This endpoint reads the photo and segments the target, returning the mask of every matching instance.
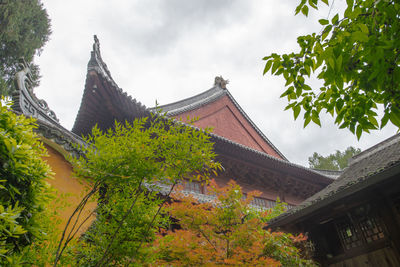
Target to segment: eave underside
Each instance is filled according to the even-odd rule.
[[[106,130],[113,126],[116,121],[121,122],[128,121],[132,121],[136,118],[147,116],[151,113],[144,106],[123,92],[120,88],[116,88],[100,75],[94,71],[89,71],[87,75],[84,93],[79,111],[72,130],[75,134],[82,135],[87,135],[91,133],[91,129],[97,124],[100,129]]]
[[[249,149],[243,146],[228,143],[220,138],[213,138],[215,152],[219,155],[217,159],[221,161],[225,169],[226,173],[230,173],[233,179],[238,176],[246,183],[256,183],[272,189],[275,191],[283,192],[300,198],[304,200],[323,189],[333,181],[333,179],[328,178],[301,166],[296,165],[282,160],[277,159],[264,153]]]
[[[366,150],[353,158],[349,167],[343,172],[341,176],[328,186],[302,203],[302,204],[286,213],[285,213],[273,220],[272,224],[278,226],[287,224],[299,220],[304,220],[312,213],[324,209],[327,205],[332,205],[341,199],[371,187],[372,186],[394,176],[398,177],[400,172],[400,135],[398,134]]]

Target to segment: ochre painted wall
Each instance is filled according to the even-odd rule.
[[[51,185],[51,186],[57,190],[57,196],[62,202],[67,204],[67,206],[57,211],[62,222],[59,227],[63,230],[67,221],[83,197],[85,192],[85,184],[72,176],[72,165],[66,160],[62,154],[47,144],[45,144],[49,156],[44,158],[50,166],[54,173],[54,179],[49,179],[48,181]],[[79,224],[93,211],[96,206],[96,202],[92,202],[87,204],[87,205],[80,217]],[[95,217],[92,215],[88,221],[84,223],[82,227],[78,233],[81,234],[88,228]],[[55,204],[56,206],[60,204]]]

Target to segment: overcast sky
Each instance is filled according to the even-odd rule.
[[[263,57],[273,52],[282,53],[297,49],[296,36],[321,30],[316,21],[320,18],[327,18],[330,9],[324,7],[311,13],[308,19],[301,15],[293,16],[297,0],[243,0],[239,1],[217,0],[113,0],[42,0],[51,19],[52,34],[40,57],[35,60],[40,65],[42,77],[40,87],[36,89],[36,94],[47,101],[59,118],[62,125],[68,129],[72,128],[80,103],[85,84],[86,70],[92,48],[94,33],[99,37],[102,56],[117,84],[130,95],[149,107],[154,106],[156,100],[162,105],[194,95],[213,87],[214,76],[221,75],[230,81],[228,89],[248,115],[270,140],[290,161],[308,166],[308,157],[315,152],[325,155],[332,153],[337,149],[342,150],[351,145],[365,149],[396,133],[396,129],[391,125],[383,130],[363,135],[360,141],[346,129],[340,131],[329,116],[322,117],[322,127],[311,125],[303,129],[302,115],[294,122],[292,111],[283,111],[287,100],[278,98],[285,88],[283,78],[262,74],[264,66]],[[344,1],[337,0],[330,14],[330,18]]]

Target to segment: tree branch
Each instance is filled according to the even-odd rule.
[[[137,189],[134,191],[136,191],[136,195],[135,198],[127,212],[126,212],[121,220],[110,241],[105,251],[104,252],[103,257],[97,262],[95,266],[102,266],[102,261],[104,261],[105,260],[108,253],[119,231],[123,224],[123,223],[127,217],[131,212],[140,194],[141,186],[144,179],[144,177],[143,177],[140,182]],[[107,260],[105,263],[106,263],[109,261]]]

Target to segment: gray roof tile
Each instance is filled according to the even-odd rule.
[[[366,187],[375,184],[381,180],[375,179],[377,174],[381,173],[395,166],[400,166],[400,134],[398,134],[368,149],[357,155],[350,160],[350,166],[344,170],[342,174],[335,181],[319,192],[304,201],[298,206],[290,210],[269,222],[271,227],[279,226],[283,223],[285,224],[298,219],[326,206],[341,197],[345,197],[350,192],[354,193]]]
[[[227,95],[239,111],[243,115],[253,128],[264,140],[268,144],[285,160],[288,161],[287,159],[272,143],[256,125],[244,111],[226,88],[221,88],[219,84],[215,84],[212,88],[192,97],[187,98],[176,102],[160,106],[158,106],[163,112],[167,112],[168,116],[173,116],[178,115],[184,112],[193,110],[206,105],[215,101],[226,95]],[[149,109],[155,111],[156,107]]]

